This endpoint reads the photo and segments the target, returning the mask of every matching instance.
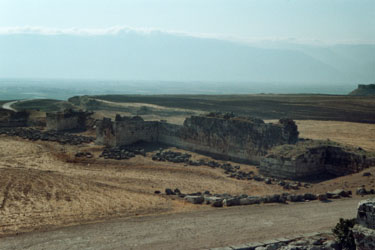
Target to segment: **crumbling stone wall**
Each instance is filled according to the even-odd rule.
[[[143,121],[140,117],[126,118],[117,117],[114,123],[108,125],[103,120],[97,124],[97,142],[103,144],[111,146],[124,145],[130,144],[140,140],[152,142],[159,142],[185,149],[196,151],[222,158],[234,160],[258,163],[261,157],[264,156],[271,147],[287,143],[296,143],[298,139],[298,134],[297,127],[293,121],[285,119],[276,124],[264,123],[262,120],[250,118],[229,116],[217,114],[213,114],[206,116],[192,116],[186,119],[183,126],[175,125],[162,122],[149,122]],[[110,134],[104,131],[112,131]],[[108,139],[103,139],[106,135]]]
[[[356,249],[359,250],[366,250],[375,249],[375,199],[374,198],[362,201],[358,204],[357,216],[357,225],[354,226],[353,231],[353,235],[355,239]]]
[[[133,117],[122,117],[118,115],[113,123],[110,119],[106,118],[105,117],[102,121],[98,121],[96,125],[96,130],[97,138],[96,143],[105,145],[113,147],[123,145],[129,145],[134,143],[138,141],[157,142],[158,140],[158,122],[154,122],[144,121],[141,117],[137,116]]]
[[[296,143],[298,139],[298,134],[297,127],[293,121],[289,120],[283,120],[276,124],[266,123],[259,119],[244,117],[229,117],[219,114],[215,115],[211,115],[205,116],[192,116],[186,119],[183,125],[179,127],[163,124],[160,125],[159,136],[159,141],[168,144],[230,160],[258,163],[261,157],[264,156],[271,147],[287,143]]]
[[[28,125],[29,113],[25,111],[21,111],[17,112],[11,110],[1,109],[0,110],[0,127],[25,127]]]
[[[368,156],[365,151],[347,147],[344,147],[334,143],[324,142],[300,142],[294,145],[289,145],[281,146],[273,150],[260,161],[260,173],[269,176],[288,179],[301,179],[319,177],[319,175],[328,173],[337,176],[341,176],[358,172],[374,164],[374,159]]]
[[[62,111],[46,113],[46,125],[48,130],[64,131],[65,130],[85,130],[86,128],[86,124],[87,118],[93,113],[90,113],[82,111],[75,111],[71,109],[70,109]]]
[[[100,120],[96,122],[96,143],[102,145],[110,146],[112,147],[116,146],[116,140],[114,124],[110,118],[103,118],[103,120]]]

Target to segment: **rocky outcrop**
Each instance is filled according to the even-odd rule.
[[[375,164],[374,156],[367,152],[361,149],[357,149],[340,145],[339,144],[326,141],[314,141],[311,140],[300,142],[294,145],[285,145],[276,147],[269,152],[267,156],[262,159],[260,165],[260,173],[265,175],[279,178],[296,179],[314,178],[322,174],[329,174],[339,176],[355,173]]]
[[[353,90],[349,95],[360,96],[375,96],[375,84],[369,84],[367,85],[363,84],[359,84],[357,89]]]
[[[357,217],[357,225],[355,225],[353,229],[353,233],[355,240],[357,250],[366,250],[375,249],[375,199],[373,198],[367,200],[361,201],[358,206]]]
[[[93,114],[91,112],[77,111],[70,109],[62,111],[46,113],[46,122],[47,130],[63,131],[72,130],[78,130],[82,131],[86,130],[88,117]]]
[[[261,157],[265,155],[269,149],[274,146],[289,143],[296,143],[298,140],[298,132],[296,124],[292,120],[284,119],[275,124],[265,122],[261,120],[247,117],[237,117],[231,114],[216,114],[212,113],[206,116],[192,116],[186,119],[183,126],[176,125],[163,122],[153,122],[145,121],[139,117],[123,117],[117,116],[114,122],[106,119],[97,122],[97,143],[109,146],[129,145],[138,141],[154,142],[158,142],[178,147],[184,149],[190,150],[229,160],[246,162],[259,163]]]

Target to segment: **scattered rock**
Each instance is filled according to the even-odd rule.
[[[318,194],[318,200],[321,201],[327,201],[328,199],[327,195],[325,194]]]
[[[105,148],[99,157],[103,157],[105,159],[109,159],[124,160],[129,159],[136,156],[137,155],[141,155],[145,156],[145,152],[143,148],[135,146],[136,145],[132,145],[128,146],[122,146],[110,148]]]
[[[18,128],[0,128],[0,135],[2,134],[10,136],[15,136],[34,141],[40,140],[45,141],[50,141],[57,142],[61,144],[79,145],[85,143],[90,143],[94,141],[94,138],[92,137],[76,135],[67,132],[49,131],[42,131],[37,129],[29,128],[22,128],[16,127]]]
[[[187,195],[189,196],[185,196],[184,199],[189,202],[195,204],[202,204],[204,202],[204,198],[201,196],[195,196]]]
[[[93,157],[92,153],[88,152],[79,152],[75,154],[75,157],[81,158],[84,157],[89,158],[93,158]]]
[[[165,190],[165,194],[168,195],[175,195],[175,193],[171,190],[173,189],[168,188],[166,189]]]

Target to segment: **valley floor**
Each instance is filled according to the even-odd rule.
[[[98,158],[104,147],[92,144],[77,146],[62,145],[52,142],[32,142],[16,137],[0,136],[0,237],[33,231],[47,231],[62,227],[111,220],[107,223],[75,227],[45,233],[27,234],[13,238],[0,238],[0,245],[6,249],[26,248],[35,249],[46,249],[64,242],[71,243],[71,249],[78,248],[89,242],[96,244],[114,244],[112,248],[120,248],[125,243],[131,248],[149,247],[153,244],[164,249],[174,249],[189,243],[191,248],[220,246],[240,241],[246,242],[282,236],[284,232],[288,234],[315,231],[332,227],[339,217],[354,217],[356,205],[361,197],[325,203],[316,202],[290,205],[260,205],[235,208],[215,208],[205,205],[194,205],[174,197],[154,194],[155,189],[163,192],[166,188],[179,188],[183,193],[201,192],[207,190],[213,193],[263,195],[286,192],[279,185],[270,185],[252,180],[239,180],[228,177],[222,169],[215,169],[205,166],[186,166],[181,163],[158,162],[152,161],[150,151],[146,157],[142,156],[120,161]],[[302,138],[329,139],[375,151],[375,124],[322,121],[297,121]],[[364,185],[368,188],[375,188],[375,169],[370,168],[371,176],[365,177],[360,173],[315,183],[310,187],[287,192],[302,193],[322,193],[340,188],[355,191],[358,186]],[[78,151],[90,152],[95,156],[90,159],[81,159],[74,156]],[[258,171],[255,166],[239,164],[244,171]],[[192,153],[194,160],[208,157]],[[199,244],[207,240],[211,243],[204,245]],[[184,239],[179,243],[175,238]],[[202,236],[194,242],[198,234]],[[273,225],[266,225],[268,220]]]

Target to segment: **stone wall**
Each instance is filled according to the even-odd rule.
[[[91,113],[80,111],[76,111],[69,109],[70,110],[66,110],[59,112],[54,112],[46,113],[46,124],[47,130],[65,131],[66,130],[85,130],[86,128],[86,122],[87,118],[93,113]]]
[[[300,142],[294,145],[288,145],[277,147],[271,151],[268,155],[261,160],[260,165],[260,173],[265,175],[279,178],[294,179],[299,179],[319,177],[322,174],[331,174],[336,176],[340,176],[355,173],[367,168],[375,163],[373,158],[369,157],[365,151],[347,147],[341,146],[335,143],[311,141],[312,142]]]
[[[11,110],[1,109],[0,110],[0,127],[25,127],[28,125],[29,113],[25,111],[16,112]]]
[[[97,136],[96,143],[112,147],[116,146],[125,145],[129,145],[139,141],[154,142],[158,142],[158,122],[154,122],[144,121],[141,117],[137,116],[133,117],[122,117],[117,115],[114,122],[111,121],[111,119],[105,118],[101,121],[97,121],[96,126],[96,132]]]
[[[357,217],[357,225],[355,225],[353,229],[353,233],[355,240],[357,250],[366,250],[375,249],[375,199],[373,198],[367,200],[361,201],[358,206]]]
[[[287,143],[296,143],[298,139],[298,134],[297,127],[293,121],[285,119],[276,124],[265,123],[261,120],[257,119],[242,117],[229,117],[224,115],[214,114],[206,116],[192,116],[186,119],[183,126],[175,125],[164,122],[150,122],[144,121],[139,117],[117,117],[115,121],[111,123],[106,120],[97,122],[97,143],[110,146],[127,145],[141,140],[151,142],[158,142],[186,149],[195,151],[230,160],[258,163],[261,157],[264,156],[271,147]]]

